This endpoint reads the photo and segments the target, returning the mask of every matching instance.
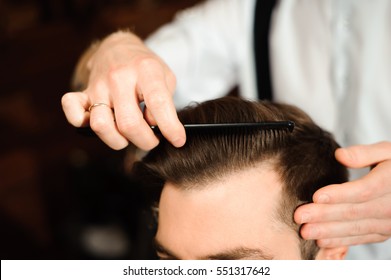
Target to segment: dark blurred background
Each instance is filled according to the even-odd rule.
[[[0,259],[147,259],[155,257],[152,246],[153,224],[145,191],[127,176],[124,165],[125,151],[113,151],[98,140],[80,135],[67,122],[62,112],[60,101],[62,95],[69,90],[72,73],[79,57],[92,41],[99,39],[120,28],[130,28],[143,38],[162,24],[171,20],[176,11],[195,4],[197,0],[19,0],[0,0],[0,123],[1,127],[0,152]]]

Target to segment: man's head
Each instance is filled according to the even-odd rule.
[[[251,102],[236,98],[221,98],[189,107],[178,113],[182,123],[222,123],[269,122],[290,120],[295,122],[295,128],[292,133],[286,130],[236,128],[232,129],[204,130],[188,132],[187,144],[183,148],[177,149],[164,140],[139,163],[135,167],[135,173],[148,183],[163,188],[160,199],[158,229],[156,236],[158,255],[163,258],[200,259],[204,258],[213,259],[296,259],[331,258],[345,255],[346,248],[328,249],[319,249],[314,241],[304,241],[299,236],[299,226],[293,222],[293,213],[298,206],[312,201],[312,196],[316,190],[325,185],[345,182],[347,178],[347,170],[334,159],[334,152],[338,146],[329,133],[320,128],[304,113],[295,107],[267,102]]]

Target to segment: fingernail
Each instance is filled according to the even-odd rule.
[[[306,212],[302,214],[301,217],[301,222],[302,224],[306,223],[310,221],[310,214],[307,212]]]
[[[177,138],[172,141],[172,143],[175,147],[179,147],[178,148],[183,146],[185,143],[185,138],[179,137],[181,138]]]
[[[324,194],[323,194],[319,196],[317,200],[318,203],[328,203],[330,201],[330,197],[328,195]]]

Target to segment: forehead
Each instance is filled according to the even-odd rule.
[[[189,190],[184,190],[168,181],[164,186],[159,205],[159,224],[156,239],[171,251],[175,252],[182,258],[196,258],[214,253],[239,247],[254,248],[272,247],[278,240],[278,233],[282,233],[282,238],[286,238],[287,229],[277,220],[276,212],[280,199],[282,185],[279,178],[270,165],[262,165],[229,174],[225,178],[208,183],[199,189],[195,186]]]

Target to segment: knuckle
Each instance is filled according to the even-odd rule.
[[[124,73],[126,69],[123,67],[115,67],[117,68],[113,68],[108,71],[108,77],[111,82],[116,82],[120,80],[124,75]]]
[[[96,117],[92,119],[91,118],[90,123],[91,129],[97,133],[101,133],[105,131],[109,126],[110,124],[109,120],[106,119],[102,117]]]
[[[358,222],[354,222],[352,226],[350,235],[354,236],[361,235],[362,235],[362,230],[363,232],[361,224]],[[369,228],[371,226],[368,226],[368,230]]]
[[[357,204],[352,204],[348,206],[344,214],[346,220],[352,220],[358,217],[359,215],[359,211],[358,206],[355,205]]]
[[[91,84],[87,90],[87,92],[92,93],[94,92],[95,94],[100,93],[98,94],[103,94],[108,92],[108,86],[105,80],[96,80],[98,81],[93,81],[95,82]]]
[[[147,57],[143,57],[139,59],[138,64],[139,68],[143,70],[147,70],[152,68],[161,67],[161,64],[156,58],[148,56]]]
[[[157,90],[151,90],[149,93],[148,104],[146,105],[150,108],[152,108],[155,110],[156,110],[160,108],[165,108],[165,106],[167,103],[167,96],[163,94]]]
[[[118,129],[121,133],[126,135],[133,134],[135,130],[139,129],[140,126],[141,128],[142,121],[143,119],[142,118],[133,116],[134,117],[123,117],[119,119],[118,119],[117,123]]]

